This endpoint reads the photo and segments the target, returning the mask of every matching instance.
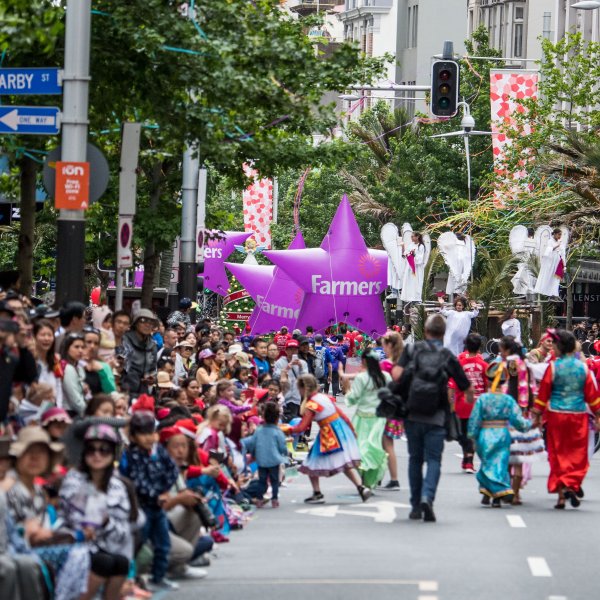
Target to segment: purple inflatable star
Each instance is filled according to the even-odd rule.
[[[304,292],[282,269],[272,266],[250,265],[226,263],[227,267],[245,288],[256,304],[252,314],[248,322],[251,328],[251,334],[263,334],[278,330],[285,325],[290,331],[294,329],[304,296]],[[287,249],[294,249],[305,248],[304,240],[301,233],[298,233]]]
[[[387,330],[380,294],[385,291],[387,282],[387,256],[382,252],[369,250],[366,246],[346,195],[344,195],[328,230],[319,249],[269,251],[263,252],[274,264],[282,269],[306,292],[296,325],[299,330],[311,326],[320,331],[339,322],[347,323],[370,335],[381,334]]]
[[[229,287],[229,283],[225,269],[225,261],[235,250],[234,246],[243,244],[247,238],[251,236],[252,232],[229,232],[222,232],[221,239],[210,239],[204,243],[203,249],[204,263],[204,286],[208,289],[222,296],[226,296]],[[198,240],[200,246],[202,240]]]

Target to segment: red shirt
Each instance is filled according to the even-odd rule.
[[[277,333],[274,337],[273,341],[275,342],[280,352],[280,356],[285,354],[285,348],[288,341],[292,339],[292,335],[289,333],[285,334]]]
[[[487,382],[486,371],[489,365],[485,361],[480,354],[471,357],[468,352],[464,352],[458,355],[458,360],[472,386],[474,393],[474,402],[487,388]],[[466,401],[464,392],[457,389],[453,380],[450,380],[449,386],[455,389],[455,410],[458,417],[462,419],[469,418],[474,404],[472,404]]]

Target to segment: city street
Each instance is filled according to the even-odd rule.
[[[326,600],[363,599],[371,595],[378,600],[459,600],[469,598],[487,600],[582,600],[599,597],[600,585],[595,574],[594,551],[600,513],[600,459],[596,455],[585,483],[586,498],[579,509],[554,510],[555,497],[545,493],[547,464],[535,465],[534,478],[523,492],[523,506],[494,509],[480,506],[475,478],[460,471],[459,445],[455,443],[447,444],[444,456],[443,473],[436,503],[437,524],[408,521],[407,447],[401,440],[396,445],[400,461],[401,492],[379,492],[365,505],[359,503],[351,485],[342,475],[323,483],[326,505],[308,506],[301,501],[311,493],[308,479],[300,475],[281,491],[281,509],[265,508],[257,512],[244,531],[232,533],[230,544],[221,545],[206,580],[194,583],[184,582],[178,595],[172,594],[168,598],[191,599],[201,596],[216,600],[281,598],[299,600],[315,597]]]

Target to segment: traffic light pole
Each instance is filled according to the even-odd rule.
[[[65,51],[63,85],[62,147],[61,160],[72,162],[85,162],[87,152],[89,72],[90,52],[91,0],[68,0],[66,13]],[[69,210],[61,210],[57,224],[57,244],[56,291],[55,302],[57,306],[69,300],[84,300],[85,211]]]

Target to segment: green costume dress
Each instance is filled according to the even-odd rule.
[[[351,391],[344,397],[349,406],[356,406],[356,411],[352,419],[352,423],[355,429],[361,457],[361,465],[359,469],[364,485],[372,487],[378,484],[382,479],[387,468],[387,455],[382,446],[382,438],[386,424],[386,419],[377,417],[376,410],[380,402],[377,393],[378,389],[375,385],[366,371],[359,372],[353,381]],[[387,373],[383,373],[387,384],[391,380],[391,376]]]

